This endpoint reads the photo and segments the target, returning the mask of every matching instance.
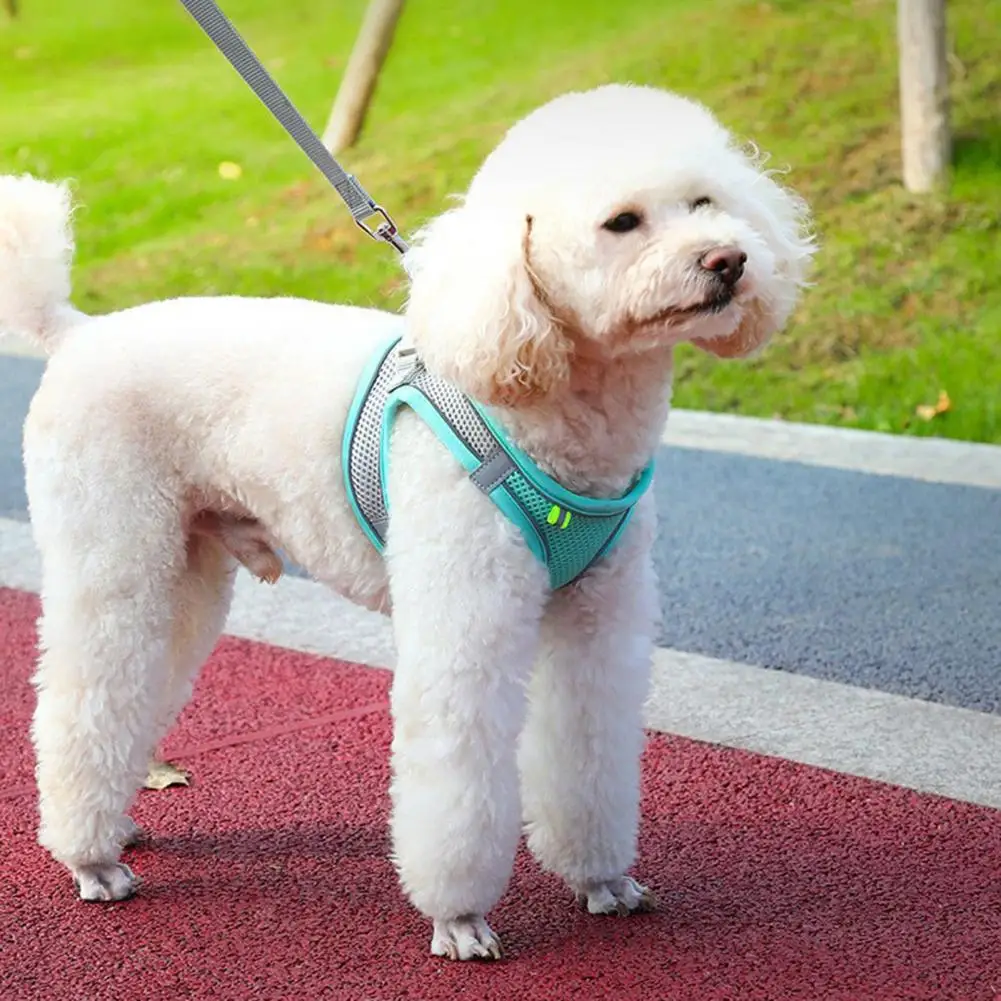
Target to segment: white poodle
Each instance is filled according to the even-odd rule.
[[[641,497],[618,543],[571,585],[553,590],[545,567],[518,530],[414,411],[401,411],[392,428],[387,482],[392,521],[382,554],[364,533],[346,494],[341,459],[342,435],[360,374],[381,342],[402,333],[427,368],[484,406],[513,443],[564,488],[595,498],[619,498],[653,458],[668,415],[673,345],[686,340],[720,356],[746,356],[786,323],[814,251],[803,203],[784,189],[698,104],[655,89],[616,85],[557,98],[517,124],[481,167],[462,202],[426,227],[406,261],[413,282],[405,315],[290,299],[198,298],[163,301],[91,319],[69,306],[72,243],[67,190],[25,177],[0,179],[0,327],[35,339],[52,356],[25,425],[25,459],[32,523],[45,568],[35,718],[41,844],[69,868],[83,900],[126,899],[139,882],[119,856],[136,827],[127,815],[154,749],[189,697],[193,680],[224,627],[238,559],[266,579],[280,573],[276,547],[347,598],[392,615],[399,660],[393,684],[392,829],[395,862],[406,894],[433,923],[432,953],[461,959],[499,957],[501,945],[484,918],[504,891],[521,831],[540,864],[561,876],[592,913],[626,914],[653,905],[649,892],[627,875],[636,851],[642,721],[659,599],[650,555],[656,520],[650,494]]]

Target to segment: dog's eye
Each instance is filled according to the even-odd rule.
[[[604,229],[614,233],[625,233],[633,230],[639,227],[642,223],[642,219],[636,212],[626,211],[619,214],[607,220],[602,224]]]
[[[697,198],[690,203],[690,209],[695,212],[699,209],[707,207],[712,207],[713,203],[712,199],[707,196],[702,196]]]

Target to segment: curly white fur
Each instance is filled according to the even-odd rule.
[[[646,891],[625,874],[634,859],[638,815],[641,723],[658,604],[650,551],[655,529],[652,502],[645,497],[620,545],[578,583],[554,595],[522,539],[419,420],[404,413],[392,435],[389,490],[393,514],[384,561],[356,525],[341,482],[340,440],[356,380],[375,343],[391,332],[407,332],[430,367],[494,408],[514,440],[569,488],[605,497],[623,491],[655,450],[667,418],[673,345],[686,339],[723,356],[752,352],[788,319],[813,250],[803,204],[759,168],[702,106],[655,89],[611,86],[558,98],[516,125],[479,171],[462,202],[426,227],[407,261],[413,282],[406,316],[289,299],[188,299],[159,302],[90,320],[69,307],[69,199],[65,188],[25,178],[0,178],[0,326],[35,338],[53,354],[25,426],[25,457],[32,521],[45,568],[35,738],[43,845],[70,869],[87,899],[117,899],[132,893],[134,877],[118,858],[148,757],[176,716],[225,621],[236,557],[249,564],[279,545],[317,577],[364,606],[392,612],[400,660],[393,687],[392,832],[401,882],[414,904],[434,921],[433,951],[458,958],[499,956],[499,942],[483,918],[504,891],[523,824],[533,852],[596,912],[626,912],[651,905]],[[722,249],[745,264],[725,282],[707,261]],[[602,225],[625,212],[637,225],[619,233]]]

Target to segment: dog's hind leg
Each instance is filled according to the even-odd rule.
[[[648,688],[658,599],[652,566],[639,511],[621,544],[578,585],[555,594],[542,622],[542,656],[530,686],[528,717],[519,748],[523,808],[529,847],[544,867],[562,876],[591,913],[625,914],[653,907],[652,894],[626,874],[635,857],[639,817],[640,757],[643,744],[642,711]]]
[[[40,657],[34,681],[38,694],[32,728],[39,793],[39,842],[71,870],[83,900],[119,900],[133,893],[137,882],[128,867],[119,862],[122,843],[133,830],[127,812],[146,774],[168,678],[174,612],[170,597],[188,561],[176,502],[165,484],[155,485],[140,456],[107,449],[116,467],[113,471],[95,454],[73,456],[34,441],[25,453],[34,531],[43,559],[42,616],[39,623]],[[101,495],[104,484],[115,484],[117,495]],[[126,487],[132,488],[127,505],[120,500]]]
[[[223,543],[206,535],[190,534],[187,544],[187,562],[185,570],[176,580],[171,598],[173,613],[166,679],[155,726],[154,750],[168,734],[190,698],[194,681],[222,632],[232,600],[237,563]],[[129,841],[138,840],[142,833],[136,829],[132,831]]]
[[[232,601],[237,563],[222,544],[205,536],[191,535],[187,544],[187,562],[185,570],[176,580],[172,596],[173,617],[168,658],[168,671],[156,727],[156,743],[166,737],[181,711],[189,700],[195,678],[214,647],[223,629]]]

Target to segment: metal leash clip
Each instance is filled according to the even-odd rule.
[[[408,245],[399,234],[396,224],[386,210],[380,205],[373,203],[369,206],[371,210],[366,216],[355,216],[355,221],[358,226],[373,239],[380,240],[389,244],[401,254],[407,253]],[[367,221],[377,215],[383,220],[373,229]]]

